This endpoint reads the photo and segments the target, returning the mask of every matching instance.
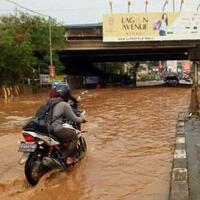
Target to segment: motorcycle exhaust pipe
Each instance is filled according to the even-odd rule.
[[[43,165],[44,165],[50,168],[63,168],[64,166],[58,161],[57,160],[50,157],[44,157],[42,161]]]

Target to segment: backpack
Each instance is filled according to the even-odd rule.
[[[39,108],[34,117],[29,120],[23,127],[23,130],[26,131],[37,131],[41,132],[45,134],[51,134],[53,130],[51,125],[53,121],[52,120],[53,109],[55,105],[64,100],[60,99],[50,99],[43,105]]]

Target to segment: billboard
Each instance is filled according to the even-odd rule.
[[[183,72],[188,74],[191,73],[192,66],[192,62],[188,60],[184,60],[186,61],[182,61]]]
[[[141,13],[119,14],[105,14],[103,17],[103,42],[117,42],[138,41],[153,41],[176,40],[200,40],[200,12],[169,12],[165,13],[154,12],[150,13]]]

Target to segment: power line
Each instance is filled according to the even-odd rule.
[[[40,15],[47,17],[51,17],[50,16],[36,11],[25,7],[21,5],[14,1],[10,0],[6,0],[6,1],[11,3],[14,4],[20,8],[21,8],[30,12]]]
[[[61,12],[70,11],[68,12],[75,11],[91,10],[105,10],[109,8],[107,7],[92,7],[78,8],[74,8],[66,9],[68,8],[64,9],[66,8],[58,9],[41,9],[33,10],[20,5],[16,2],[11,0],[5,0],[7,1],[14,4],[19,7],[23,9],[28,10],[31,12],[42,15],[47,16],[49,15],[47,15],[39,12]],[[122,8],[127,6],[123,4],[124,5],[120,4],[122,5],[116,5],[113,7],[118,8]],[[0,9],[2,11],[13,11],[10,9]]]
[[[90,10],[97,10],[108,9],[108,7],[86,7],[84,8],[77,8],[63,9],[65,8],[61,9],[40,9],[36,11],[75,11]],[[126,5],[116,5],[115,8],[119,8],[126,7]]]

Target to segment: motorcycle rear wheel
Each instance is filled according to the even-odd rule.
[[[25,164],[25,168],[24,170],[27,181],[32,185],[36,185],[42,176],[49,171],[49,168],[43,165],[42,160],[46,155],[46,153],[44,151],[38,150],[32,153],[31,153],[28,159]]]

